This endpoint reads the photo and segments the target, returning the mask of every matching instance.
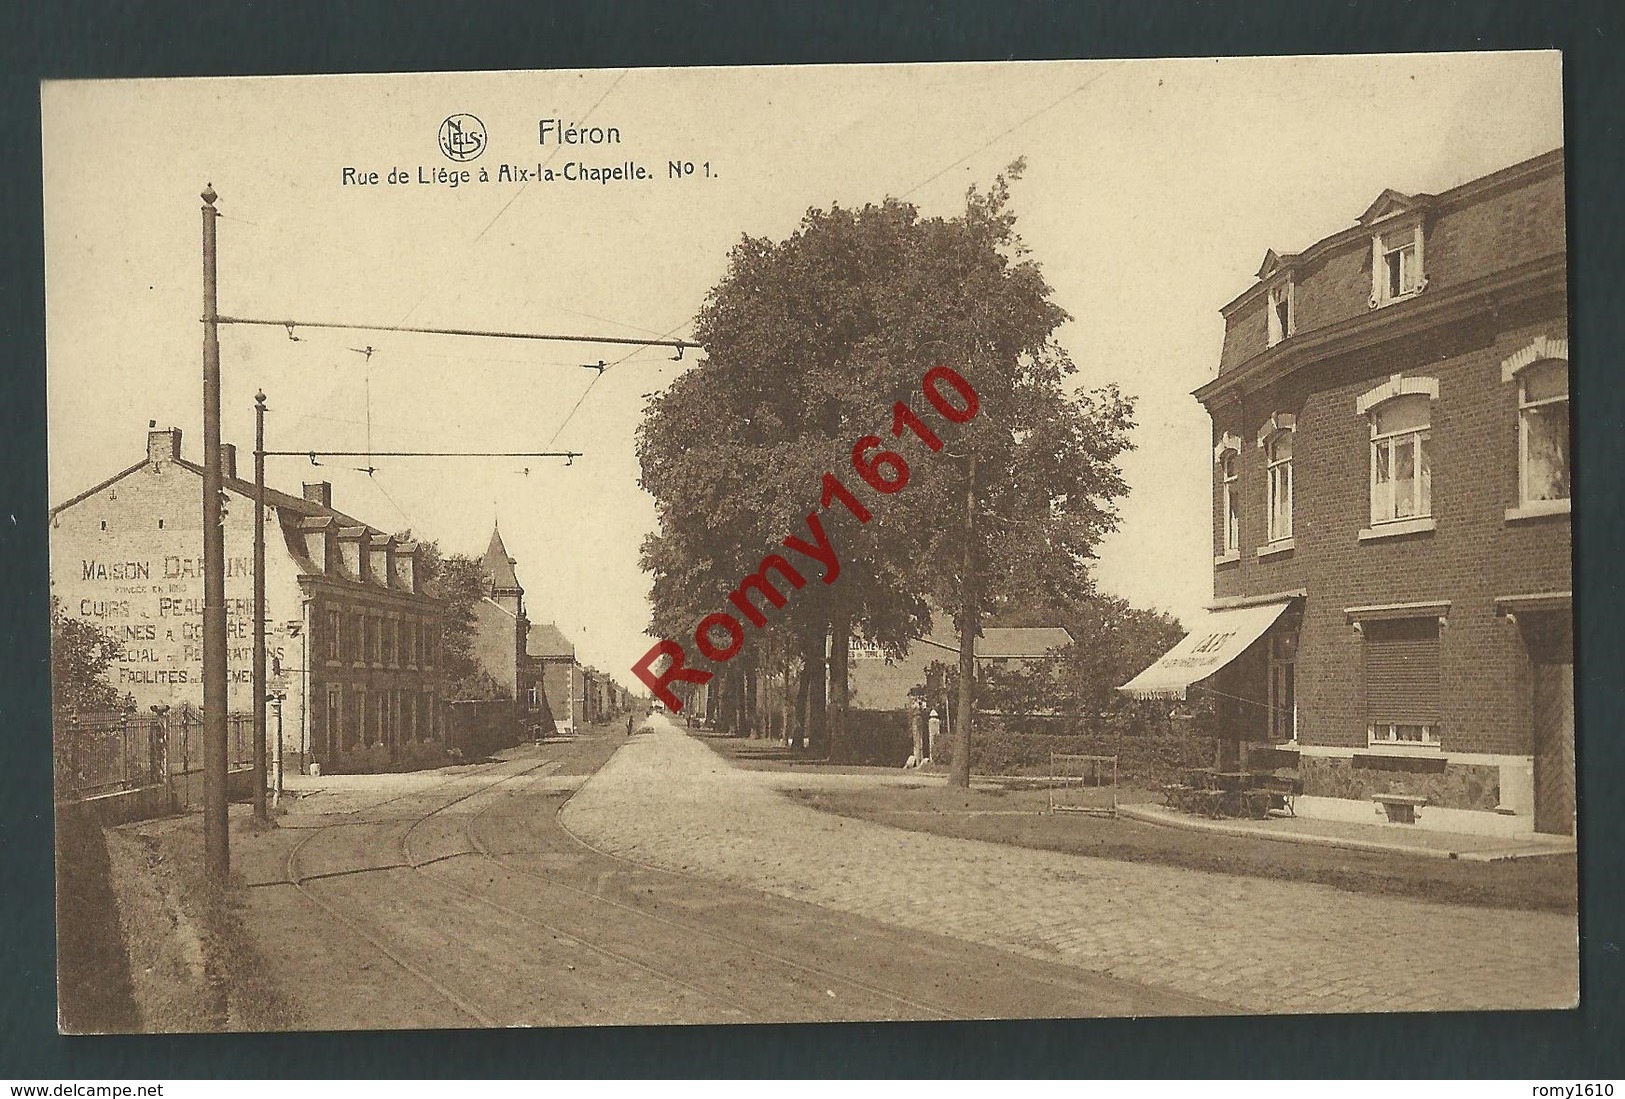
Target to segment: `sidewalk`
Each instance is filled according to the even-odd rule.
[[[1377,851],[1482,862],[1574,854],[1574,838],[1535,834],[1515,837],[1460,834],[1420,828],[1413,825],[1377,823],[1366,824],[1292,817],[1276,817],[1266,820],[1207,819],[1151,803],[1121,805],[1118,811],[1121,817],[1193,831],[1242,836],[1352,850]]]
[[[633,739],[565,806],[564,825],[605,851],[644,863],[785,896],[901,926],[917,928],[1233,1005],[1251,1013],[1557,1008],[1574,1005],[1578,996],[1577,920],[1558,913],[1463,907],[1347,892],[1334,887],[1079,856],[902,830],[819,812],[778,793],[770,772],[738,770],[667,723]]]

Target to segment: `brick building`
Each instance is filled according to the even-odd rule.
[[[906,711],[914,704],[914,692],[927,686],[928,669],[934,662],[957,667],[959,638],[951,617],[939,611],[934,613],[932,630],[912,643],[902,657],[890,657],[879,647],[854,635],[851,645],[848,679],[849,705],[858,710]],[[987,670],[1021,669],[1072,644],[1071,636],[1061,627],[1021,628],[984,627],[976,640],[975,653],[979,676]],[[946,714],[952,708],[946,696],[924,702]]]
[[[524,648],[533,674],[529,697],[544,700],[551,713],[556,732],[561,735],[569,735],[588,722],[581,671],[576,661],[574,648],[553,623],[529,623]]]
[[[267,651],[271,685],[284,687],[282,734],[285,766],[291,769],[313,759],[326,764],[342,752],[380,744],[395,752],[402,744],[443,736],[441,707],[435,684],[443,605],[423,592],[416,548],[333,508],[329,483],[304,484],[302,497],[267,489],[266,558]],[[202,706],[202,467],[181,456],[181,430],[153,427],[144,460],[56,507],[50,513],[52,591],[66,613],[111,630],[125,648],[112,670],[113,684],[133,698],[137,708]],[[236,477],[235,449],[227,443],[222,455],[227,503],[224,525],[228,643],[228,710],[240,713],[252,710],[254,484]]]
[[[1434,196],[1385,190],[1351,227],[1290,255],[1268,252],[1252,286],[1222,309],[1226,328],[1218,375],[1195,392],[1212,417],[1215,604],[1179,646],[1123,688],[1140,697],[1184,697],[1188,687],[1215,699],[1221,728],[1220,770],[1255,763],[1296,768],[1303,786],[1299,814],[1369,821],[1399,794],[1419,804],[1416,823],[1452,831],[1573,833],[1574,736],[1564,161],[1561,148]]]

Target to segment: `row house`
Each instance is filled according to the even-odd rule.
[[[381,746],[393,754],[414,741],[443,738],[444,726],[437,686],[443,604],[424,591],[418,548],[333,508],[330,483],[305,483],[300,497],[266,488],[266,638],[270,689],[280,702],[284,766],[331,765],[346,753]],[[202,705],[202,466],[181,456],[181,430],[150,426],[146,458],[50,511],[51,587],[64,612],[107,630],[121,643],[122,653],[111,670],[113,684],[141,710]],[[252,710],[254,485],[236,475],[235,447],[222,446],[229,711]]]

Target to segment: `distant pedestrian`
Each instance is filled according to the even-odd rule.
[[[634,722],[634,715],[629,714],[627,718],[627,736],[629,737],[633,734]]]

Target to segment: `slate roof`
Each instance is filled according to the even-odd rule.
[[[486,576],[491,580],[494,591],[501,592],[523,591],[514,568],[514,561],[509,555],[501,538],[499,529],[494,525],[490,542],[483,559],[482,568]]]
[[[525,646],[527,656],[538,658],[553,657],[574,658],[574,647],[564,636],[554,624],[533,622],[529,626]]]

